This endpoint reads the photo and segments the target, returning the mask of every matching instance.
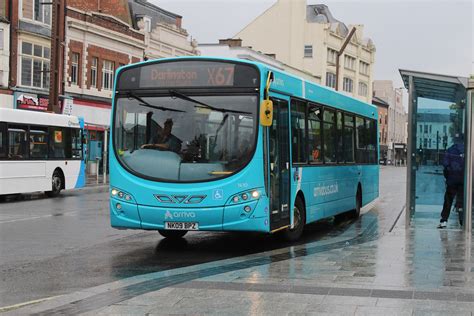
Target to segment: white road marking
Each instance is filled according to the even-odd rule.
[[[60,296],[54,296],[36,300],[20,303],[13,305],[2,307],[0,307],[0,312],[4,312],[9,311],[23,307],[28,305],[37,304],[46,301],[54,299],[59,297],[63,295],[58,295]]]
[[[34,216],[26,218],[15,219],[11,220],[7,220],[1,221],[0,219],[0,224],[3,224],[17,222],[32,220],[44,218],[53,217],[55,217],[59,215],[51,214],[47,214],[49,215],[38,216]],[[72,212],[61,213],[61,216],[69,216],[80,212],[78,211],[70,211]]]

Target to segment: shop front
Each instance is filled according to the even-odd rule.
[[[90,175],[102,174],[103,172],[104,163],[103,159],[106,154],[106,141],[110,123],[110,119],[111,107],[110,103],[101,101],[73,98],[64,108],[72,115],[84,118],[85,126],[85,140],[87,144],[85,158],[86,156],[86,172]]]

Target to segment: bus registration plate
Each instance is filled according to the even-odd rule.
[[[198,224],[197,222],[165,222],[165,229],[172,230],[197,230],[199,229]]]

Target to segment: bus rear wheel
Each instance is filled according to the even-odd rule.
[[[359,186],[356,195],[356,204],[355,208],[352,212],[352,217],[356,219],[359,218],[362,206],[362,193],[360,188]]]
[[[50,191],[46,191],[45,194],[49,197],[58,197],[63,187],[63,178],[61,174],[58,170],[55,170],[52,177],[52,190]]]
[[[187,231],[183,230],[158,230],[159,234],[166,238],[173,239],[178,239],[183,237],[186,235]]]
[[[304,204],[300,198],[297,198],[295,202],[294,211],[294,226],[291,230],[291,228],[286,229],[283,233],[283,236],[285,240],[292,242],[296,241],[302,236],[304,229],[305,224],[306,222],[305,209]]]

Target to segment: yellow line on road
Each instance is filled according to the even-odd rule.
[[[60,296],[54,296],[36,300],[20,303],[14,305],[2,307],[0,307],[0,313],[3,312],[14,310],[25,306],[30,305],[37,304],[42,302],[51,300],[59,297],[63,295],[58,295]]]

